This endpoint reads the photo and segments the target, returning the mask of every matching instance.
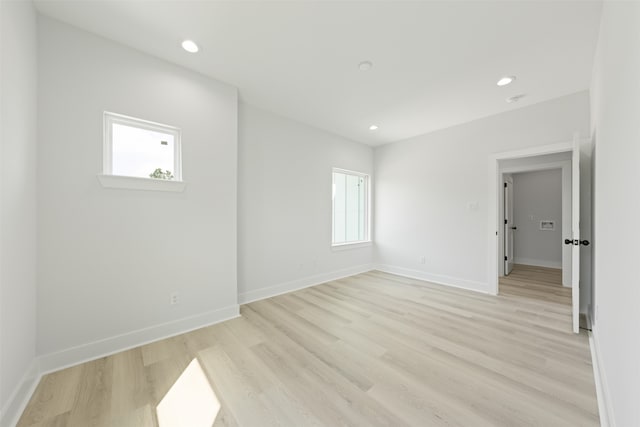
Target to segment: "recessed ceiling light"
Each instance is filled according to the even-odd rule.
[[[371,69],[373,66],[372,62],[368,61],[362,61],[364,62],[360,62],[358,66],[359,70],[363,71],[367,71]]]
[[[195,53],[199,51],[199,47],[198,46],[194,41],[190,40],[184,40],[181,45],[183,49],[190,53]]]
[[[508,85],[514,81],[515,81],[516,77],[514,76],[504,76],[506,77],[502,77],[497,83],[498,86],[504,86]]]
[[[509,103],[513,103],[518,102],[518,101],[526,96],[526,94],[520,94],[513,96],[506,99],[506,102]]]
[[[376,125],[372,125],[368,128],[373,131],[378,129],[378,126]]]

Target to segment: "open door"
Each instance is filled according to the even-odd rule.
[[[504,275],[506,276],[510,274],[513,269],[514,263],[514,231],[516,228],[513,221],[513,179],[510,177],[505,177],[504,182],[504,234],[503,232],[504,240]]]
[[[580,246],[582,242],[580,239],[580,140],[578,134],[575,134],[573,142],[572,165],[572,239],[565,238],[565,244],[572,245],[572,313],[573,333],[579,333],[579,311],[580,299],[579,294],[580,272]]]

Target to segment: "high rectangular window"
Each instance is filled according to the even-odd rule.
[[[333,168],[333,196],[332,245],[340,245],[365,242],[369,242],[369,176],[362,173]]]
[[[104,174],[108,175],[181,181],[180,129],[174,127],[112,113],[104,112]]]

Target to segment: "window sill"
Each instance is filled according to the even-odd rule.
[[[147,178],[133,177],[113,175],[103,175],[97,175],[99,181],[104,188],[110,188],[134,190],[156,191],[175,192],[183,192],[186,186],[186,182],[182,181],[172,181]]]
[[[362,241],[360,242],[345,243],[337,244],[332,244],[331,249],[333,251],[339,251],[346,250],[355,249],[372,246],[372,241]]]

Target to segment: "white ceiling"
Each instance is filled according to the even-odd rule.
[[[389,1],[312,2],[180,1],[40,1],[35,2],[40,12],[148,53],[237,86],[243,101],[360,142],[377,145],[402,139],[583,90],[588,89],[599,24],[601,3],[584,1],[481,1],[411,2]],[[201,46],[200,54],[188,54],[180,48],[180,42],[188,37]],[[517,75],[516,83],[499,89],[495,83],[502,75]],[[358,62],[370,60],[375,65],[369,72],[358,71]],[[504,99],[520,93],[528,94],[519,103],[507,104]],[[368,129],[372,123],[380,127],[375,133]]]

